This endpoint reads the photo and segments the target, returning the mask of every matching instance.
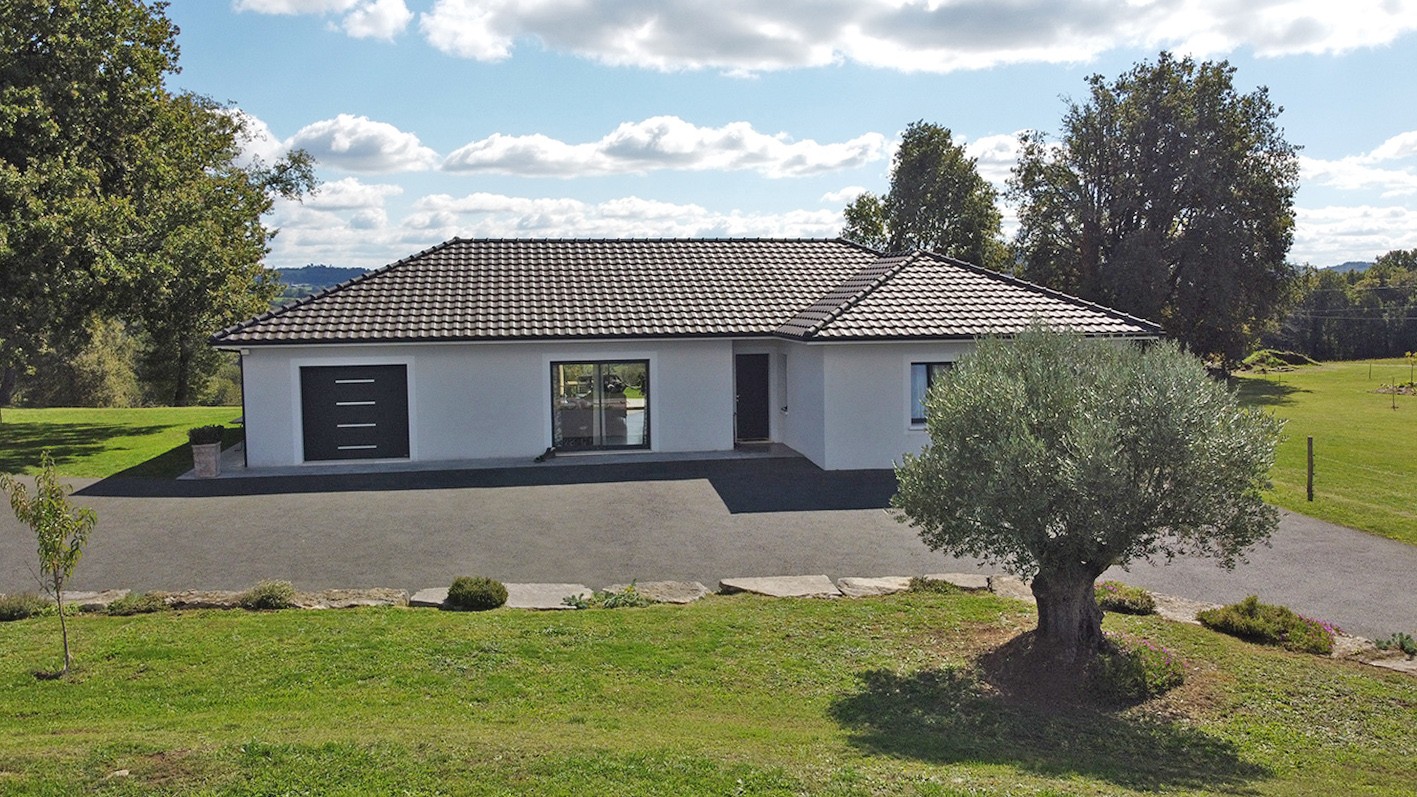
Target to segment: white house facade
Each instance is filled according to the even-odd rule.
[[[825,470],[887,468],[925,443],[922,398],[932,379],[969,350],[981,335],[1009,334],[1036,320],[1092,335],[1151,339],[1160,330],[1144,321],[931,253],[887,256],[841,240],[768,240],[576,241],[458,239],[223,331],[211,343],[241,353],[247,465],[263,467],[350,460],[447,462],[616,451],[713,452],[766,441],[789,446]]]

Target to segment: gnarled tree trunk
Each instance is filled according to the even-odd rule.
[[[1104,641],[1101,630],[1102,612],[1095,600],[1094,581],[1102,573],[1091,568],[1042,569],[1030,585],[1037,602],[1038,614],[1038,640],[1067,662],[1076,662],[1099,651]]]

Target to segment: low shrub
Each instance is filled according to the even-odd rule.
[[[15,621],[50,613],[54,607],[49,601],[38,595],[31,593],[18,593],[10,595],[0,596],[0,621]]]
[[[1252,595],[1235,604],[1199,612],[1196,618],[1206,627],[1257,643],[1281,646],[1292,651],[1327,655],[1332,653],[1336,630],[1329,624],[1301,616],[1286,607],[1261,603]]]
[[[446,599],[446,606],[458,610],[481,611],[494,609],[506,604],[508,593],[505,585],[499,581],[481,576],[456,577],[449,588]]]
[[[597,591],[592,598],[591,605],[607,609],[644,607],[654,604],[654,600],[638,590],[634,581],[622,590],[614,591]]]
[[[294,588],[290,582],[282,581],[262,581],[249,590],[240,594],[237,598],[237,603],[241,608],[254,611],[287,609],[294,607]]]
[[[1156,610],[1155,600],[1151,593],[1143,588],[1127,585],[1116,581],[1110,580],[1096,584],[1095,595],[1098,606],[1105,611],[1137,615],[1153,614]]]
[[[111,616],[127,616],[165,611],[169,609],[167,602],[161,595],[146,593],[131,593],[109,604],[105,612]]]
[[[1145,640],[1132,642],[1113,634],[1107,634],[1106,647],[1088,667],[1088,681],[1094,692],[1108,701],[1123,704],[1139,702],[1162,694],[1184,683],[1184,670],[1180,659],[1170,650]]]
[[[225,427],[221,425],[209,425],[207,426],[195,427],[188,430],[189,443],[193,445],[200,445],[217,443],[221,443],[224,435]]]
[[[912,592],[918,592],[942,594],[956,594],[963,591],[960,587],[941,579],[932,579],[919,576],[910,577],[908,590]]]
[[[1411,635],[1401,632],[1396,632],[1388,638],[1375,640],[1375,645],[1382,650],[1396,650],[1406,654],[1409,658],[1417,656],[1417,642]]]
[[[636,584],[633,582],[621,590],[599,590],[590,595],[580,594],[566,596],[562,601],[562,605],[577,609],[601,608],[606,609],[631,608],[645,607],[657,602],[638,590]]]

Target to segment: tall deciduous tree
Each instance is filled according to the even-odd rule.
[[[1031,582],[1039,613],[1038,633],[1045,649],[1075,662],[1096,652],[1103,641],[1093,583],[1108,567],[1186,553],[1216,556],[1226,568],[1276,527],[1278,513],[1260,499],[1279,434],[1279,422],[1258,410],[1242,408],[1224,385],[1208,377],[1200,363],[1169,341],[1144,348],[1122,342],[1091,339],[1035,327],[1011,339],[986,339],[938,384],[927,399],[928,446],[897,468],[899,491],[893,502],[901,521],[913,524],[931,549],[994,561]]]
[[[1020,225],[1014,244],[1022,275],[1042,284],[1154,320],[1193,352],[1236,360],[1277,311],[1292,273],[1285,261],[1292,240],[1294,195],[1298,184],[1297,148],[1286,142],[1276,121],[1282,109],[1271,102],[1264,88],[1243,95],[1233,87],[1234,68],[1225,62],[1197,62],[1162,53],[1155,63],[1142,63],[1109,84],[1100,74],[1090,78],[1088,102],[1068,105],[1056,146],[1038,131],[1024,134],[1020,159],[1010,181],[1009,197],[1018,203]]]
[[[1005,250],[1001,236],[1001,216],[996,205],[997,193],[977,172],[976,161],[954,142],[949,128],[917,120],[906,128],[892,165],[890,188],[884,199],[868,192],[858,196],[844,211],[846,225],[841,235],[872,247],[898,251],[917,249],[933,250],[986,267],[998,268],[1004,264]]]
[[[0,371],[14,372],[44,346],[81,333],[112,287],[131,281],[131,262],[125,255],[134,220],[133,188],[144,179],[145,151],[154,144],[147,135],[163,103],[163,78],[176,69],[175,27],[164,16],[162,4],[147,5],[137,0],[8,0],[0,5]]]
[[[279,281],[272,279],[262,264],[272,233],[261,222],[276,195],[295,198],[315,187],[311,160],[299,150],[272,166],[240,164],[240,148],[245,133],[244,118],[202,97],[184,94],[171,97],[153,133],[168,142],[155,157],[160,165],[142,196],[145,269],[128,313],[146,334],[143,375],[150,391],[164,402],[179,406],[194,403],[199,386],[216,370],[220,356],[205,344],[212,332],[267,309],[279,290]]]
[[[275,290],[260,266],[271,233],[260,222],[275,195],[296,197],[314,187],[311,159],[299,151],[274,164],[240,164],[243,117],[202,97],[167,91],[165,78],[177,70],[176,29],[165,16],[166,3],[137,0],[8,0],[0,4],[0,373],[0,404],[6,403],[14,372],[44,350],[69,350],[95,315],[132,322],[146,333],[149,391],[174,404],[191,403],[197,383],[215,366],[203,343],[209,332],[263,309]]]

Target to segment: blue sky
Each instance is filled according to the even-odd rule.
[[[1163,49],[1232,62],[1240,89],[1268,86],[1289,141],[1304,147],[1293,261],[1318,265],[1370,259],[1391,249],[1417,246],[1417,0],[842,0],[618,0],[176,0],[167,13],[180,26],[181,72],[170,85],[230,103],[251,119],[250,153],[270,160],[295,145],[317,156],[323,187],[314,197],[278,206],[269,221],[279,229],[268,264],[377,267],[455,236],[558,237],[835,236],[842,206],[860,190],[885,191],[894,144],[907,123],[920,119],[948,126],[978,160],[981,173],[1002,188],[1021,129],[1056,131],[1068,97],[1082,99],[1088,74],[1116,76]]]

